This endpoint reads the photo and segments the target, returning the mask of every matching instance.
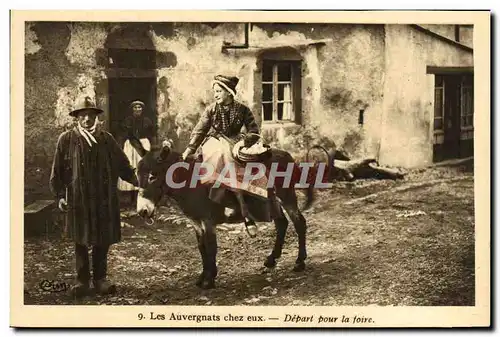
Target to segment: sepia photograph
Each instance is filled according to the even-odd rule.
[[[354,19],[307,20],[276,13],[212,12],[207,17],[170,12],[167,20],[158,15],[136,20],[125,12],[108,20],[85,16],[83,11],[48,18],[16,12],[19,50],[18,101],[19,133],[11,136],[23,145],[24,168],[12,164],[12,179],[18,178],[19,223],[10,223],[19,232],[17,277],[21,310],[99,310],[99,315],[128,307],[133,313],[120,316],[126,326],[150,324],[180,325],[229,324],[236,326],[390,326],[391,313],[403,307],[474,309],[482,302],[480,322],[489,325],[489,208],[489,106],[478,110],[478,97],[489,97],[489,68],[478,75],[477,66],[489,66],[489,35],[478,40],[477,23],[482,19],[489,34],[489,11],[474,11],[473,20],[446,18],[454,12],[437,12],[426,23],[397,20],[397,14],[379,20]],[[362,310],[317,312],[317,308],[364,307],[385,311],[385,323]],[[478,221],[478,175],[483,181],[482,223]],[[487,64],[478,65],[477,40],[486,45]],[[488,272],[479,284],[478,269]],[[480,81],[488,86],[478,91]]]

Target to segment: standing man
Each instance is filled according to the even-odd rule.
[[[58,140],[53,163],[50,180],[50,186],[52,191],[57,198],[60,210],[66,213],[66,222],[69,236],[75,243],[76,265],[76,283],[71,290],[76,297],[84,296],[89,289],[90,271],[88,247],[92,245],[92,259],[93,283],[97,294],[108,294],[116,292],[116,286],[106,279],[107,269],[107,258],[110,245],[121,241],[121,229],[120,212],[117,187],[119,177],[138,187],[137,177],[126,156],[110,133],[100,129],[97,115],[103,112],[88,96],[81,100],[77,100],[74,110],[69,114],[76,118],[77,123],[74,128],[61,134]]]

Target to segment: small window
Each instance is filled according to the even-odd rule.
[[[300,97],[300,62],[294,61],[278,61],[264,60],[262,70],[262,120],[265,122],[296,121],[296,113],[298,113],[299,102],[297,97]]]
[[[462,78],[461,89],[461,120],[461,128],[468,128],[473,127],[473,117],[474,105],[473,90],[473,86],[471,76],[466,76]]]
[[[444,129],[444,88],[445,90],[444,84],[443,77],[439,75],[435,75],[434,110],[434,143],[438,144],[442,142],[442,132]]]

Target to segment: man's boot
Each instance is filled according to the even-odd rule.
[[[89,288],[90,275],[89,264],[89,260],[88,247],[84,245],[76,244],[75,246],[76,266],[76,270],[77,274],[76,281],[71,290],[73,297],[80,298],[88,294]]]
[[[97,294],[103,295],[112,294],[116,293],[116,285],[113,284],[106,279],[107,269],[107,258],[109,246],[94,246],[92,251],[93,255],[93,272],[94,286]]]

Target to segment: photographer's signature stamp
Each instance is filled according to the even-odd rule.
[[[67,283],[62,281],[44,279],[39,282],[39,287],[42,291],[47,292],[52,292],[54,293],[67,291],[70,287],[71,286]]]

